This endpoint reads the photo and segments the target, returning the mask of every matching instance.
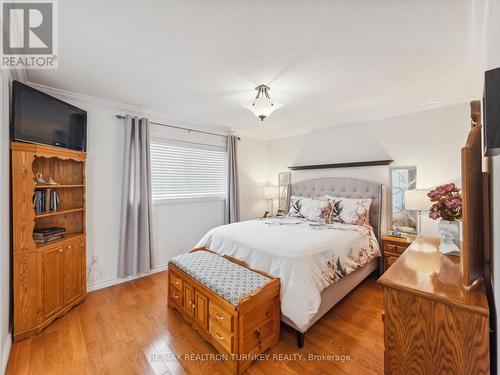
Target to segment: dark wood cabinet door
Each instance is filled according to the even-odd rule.
[[[41,254],[42,259],[38,266],[41,267],[42,282],[41,289],[43,312],[43,320],[45,320],[57,313],[64,307],[63,288],[63,268],[62,257],[63,247],[56,247],[54,248],[48,249]]]
[[[84,252],[83,245],[83,241],[75,241],[66,245],[63,249],[63,265],[64,273],[63,278],[64,284],[64,304],[67,305],[72,303],[83,295],[83,279],[84,275],[82,272],[82,265],[84,261],[83,256]]]

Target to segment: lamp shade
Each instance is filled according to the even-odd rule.
[[[267,117],[271,115],[274,111],[282,107],[283,105],[277,102],[272,101],[270,98],[263,97],[259,97],[248,103],[243,104],[242,106],[252,111],[254,115],[258,117],[263,121]]]
[[[429,190],[420,190],[414,189],[416,190],[408,190],[404,192],[405,209],[409,210],[422,211],[429,211],[432,204],[427,194],[428,194]]]
[[[264,197],[267,199],[277,199],[278,197],[278,188],[275,186],[266,186],[264,189]]]
[[[277,109],[281,108],[283,105],[279,103],[272,100],[271,99],[268,92],[270,89],[270,87],[265,85],[260,85],[254,89],[258,90],[256,98],[252,101],[248,103],[242,104],[242,106],[250,110],[258,117],[263,121],[267,117]]]

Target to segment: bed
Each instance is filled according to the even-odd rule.
[[[369,226],[358,226],[336,223],[326,226],[313,224],[304,220],[294,219],[265,219],[253,220],[221,226],[211,230],[198,242],[197,247],[206,247],[223,255],[228,255],[244,262],[254,269],[258,269],[280,278],[282,287],[281,295],[282,321],[297,330],[298,347],[302,347],[304,343],[304,334],[310,327],[379,266],[380,249],[378,243],[380,233],[382,198],[382,184],[359,179],[330,177],[306,180],[292,184],[290,194],[305,197],[320,197],[328,194],[338,197],[368,199],[372,200],[369,212]]]

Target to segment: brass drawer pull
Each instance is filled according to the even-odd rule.
[[[217,339],[218,338],[220,340],[224,340],[224,337],[219,335],[217,332],[214,332],[214,333]]]
[[[173,292],[172,294],[173,298],[177,299],[180,297],[175,293]]]
[[[217,312],[215,314],[216,319],[220,320],[221,321],[225,318],[223,316],[219,316]]]
[[[195,307],[195,304],[192,304],[192,308],[194,311]]]

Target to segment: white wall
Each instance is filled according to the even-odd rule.
[[[263,190],[266,185],[277,185],[277,176],[268,181],[268,151],[267,142],[247,137],[242,137],[238,147],[239,167],[240,203],[240,215],[241,220],[256,219],[254,218],[262,217],[265,211],[269,210],[268,203],[263,197]]]
[[[417,188],[426,188],[449,182],[454,182],[460,185],[460,149],[464,144],[470,125],[470,112],[468,102],[379,120],[373,122],[335,127],[319,130],[307,134],[274,140],[269,143],[269,180],[276,180],[278,172],[287,171],[289,166],[385,159],[394,159],[392,166],[417,166]],[[375,181],[389,185],[389,167],[371,167],[313,170],[292,172],[292,182],[316,177],[335,176],[359,178]],[[424,222],[424,233],[434,235],[436,224],[429,219]]]
[[[93,255],[97,255],[98,263],[94,265],[88,281],[90,290],[121,282],[117,277],[117,266],[121,212],[121,194],[123,174],[124,134],[123,120],[118,119],[114,116],[119,113],[134,113],[128,108],[121,108],[107,102],[88,99],[49,91],[50,94],[88,111],[87,213],[87,264],[91,266]],[[169,259],[192,248],[210,228],[224,224],[224,201],[215,201],[175,204],[155,204],[153,208],[153,227],[154,243],[153,266],[158,270],[164,269]],[[267,175],[267,151],[265,142],[243,137],[239,146],[241,195],[242,205],[241,216],[245,219],[252,218],[262,214],[265,207],[262,191]]]
[[[10,184],[9,153],[9,124],[10,102],[9,98],[10,92],[9,88],[12,77],[9,71],[2,70],[0,73],[1,86],[0,99],[0,156],[1,160],[0,165],[0,169],[2,178],[0,185],[0,252],[0,374],[4,372],[7,362],[11,343],[10,326],[10,214],[10,201],[9,188]]]

